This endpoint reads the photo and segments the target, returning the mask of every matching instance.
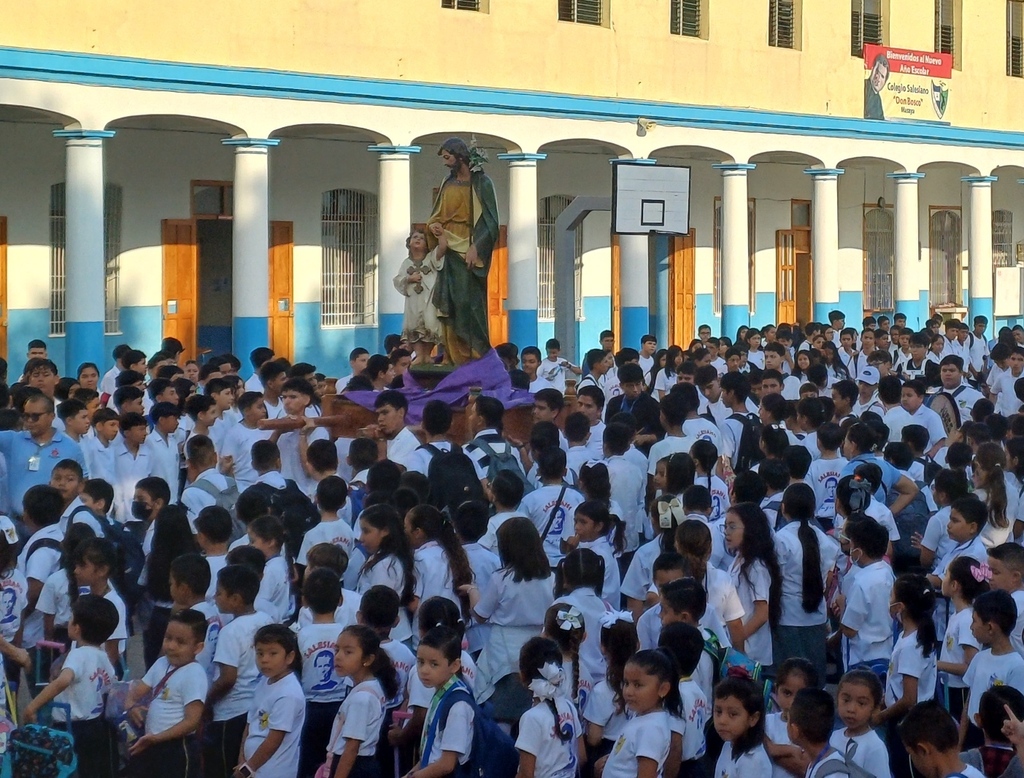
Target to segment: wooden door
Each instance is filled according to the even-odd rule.
[[[506,305],[508,297],[508,265],[507,226],[503,225],[499,229],[499,236],[497,244],[492,251],[490,271],[488,277],[488,315],[490,344],[494,346],[508,341],[508,318]]]
[[[9,321],[7,299],[7,247],[8,243],[7,232],[7,220],[6,216],[0,216],[0,355],[7,359],[8,353],[8,325]]]
[[[805,324],[813,320],[813,265],[811,251],[811,233],[807,230],[796,230],[795,235],[795,319],[788,322]]]
[[[270,225],[269,256],[269,291],[270,347],[276,356],[292,360],[294,349],[293,255],[293,222],[273,221]]]
[[[668,317],[669,339],[671,344],[679,345],[685,348],[694,337],[695,329],[695,229],[691,229],[687,235],[671,236],[669,246],[669,284]]]
[[[796,248],[797,232],[792,230],[777,230],[776,235],[777,292],[777,322],[794,322],[796,318]]]
[[[192,220],[162,220],[163,271],[163,336],[177,338],[184,345],[184,359],[196,358],[196,347],[198,308],[197,275],[198,271],[196,227]]]
[[[621,287],[620,283],[621,267],[621,260],[619,238],[618,234],[611,234],[611,329],[614,333],[615,339],[615,350],[619,349],[621,341]]]

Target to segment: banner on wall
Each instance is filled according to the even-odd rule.
[[[864,118],[880,120],[942,121],[948,109],[953,65],[952,54],[916,51],[866,44],[864,48],[864,66],[866,73],[864,88]]]

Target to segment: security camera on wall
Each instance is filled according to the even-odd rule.
[[[637,121],[637,134],[640,138],[646,136],[648,132],[657,127],[657,122],[641,117]]]

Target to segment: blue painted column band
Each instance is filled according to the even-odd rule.
[[[403,330],[403,322],[404,314],[398,313],[380,313],[378,316],[378,333],[382,351],[380,353],[386,353],[383,349],[383,342],[386,337],[391,334],[401,334]]]
[[[104,321],[83,322],[79,321],[67,321],[65,325],[65,362],[67,375],[76,375],[78,366],[85,362],[90,362],[100,365],[104,364],[106,357],[104,346]]]
[[[269,342],[269,321],[268,316],[240,317],[235,316],[232,322],[232,337],[233,353],[244,359],[256,348],[266,347]]]
[[[627,307],[623,306],[621,310],[621,333],[619,342],[634,347],[639,344],[642,337],[649,332],[650,321],[648,307]]]
[[[536,310],[508,310],[508,341],[515,344],[521,349],[530,345],[540,345],[538,321],[538,315]]]
[[[979,298],[977,297],[970,300],[970,306],[966,320],[973,322],[974,316],[985,316],[991,324],[994,320],[994,303],[993,298]]]
[[[734,339],[738,330],[741,326],[749,325],[750,317],[749,306],[739,305],[722,305],[722,334],[730,339]]]

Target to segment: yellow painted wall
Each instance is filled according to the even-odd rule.
[[[669,35],[669,0],[611,0],[611,28],[557,22],[557,0],[489,0],[489,14],[440,9],[440,0],[177,0],[170,4],[129,3],[122,0],[8,2],[0,30],[0,46],[7,46],[279,70],[529,90],[854,117],[861,116],[864,73],[861,60],[850,56],[849,0],[803,0],[800,51],[767,47],[767,0],[709,0],[708,41]],[[1024,80],[1005,76],[1005,0],[963,0],[962,66],[954,75],[947,119],[956,125],[1019,130],[1019,106],[1024,98]],[[929,50],[933,42],[934,0],[890,0],[889,46]]]

